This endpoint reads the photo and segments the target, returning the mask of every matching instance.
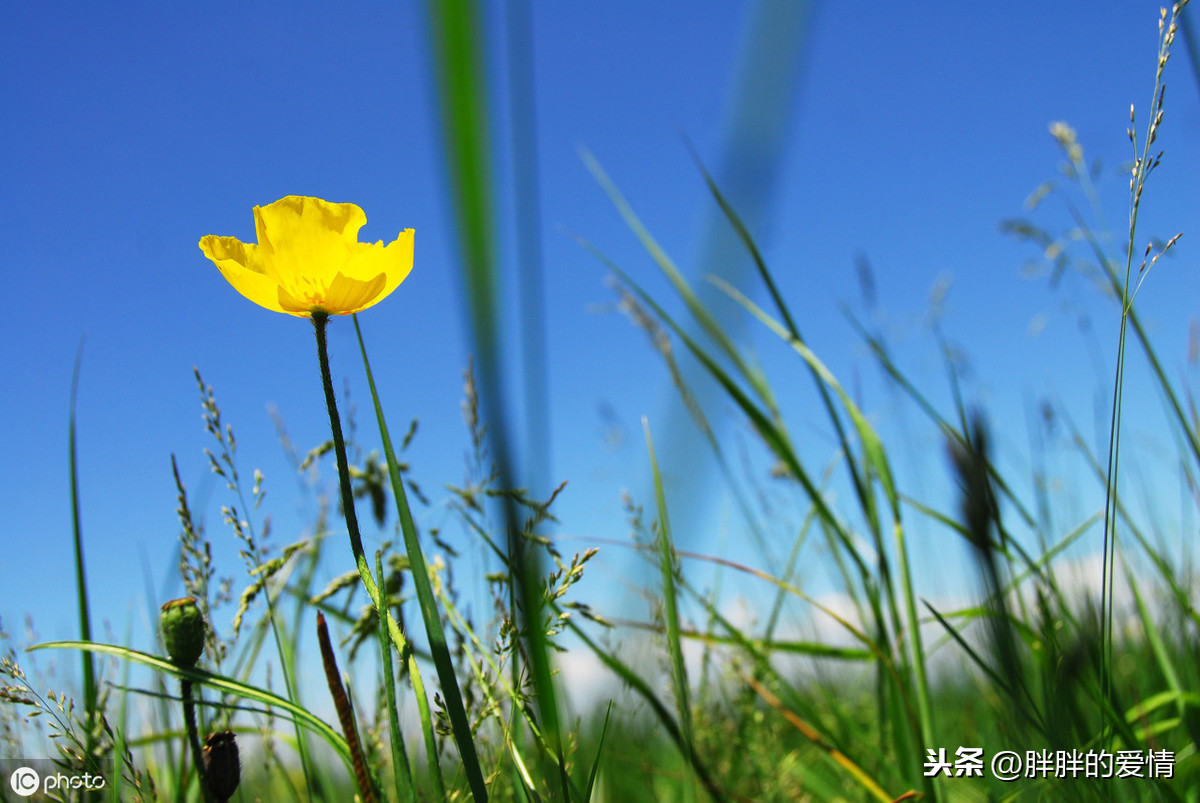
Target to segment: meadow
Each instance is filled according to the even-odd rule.
[[[68,590],[78,597],[79,639],[44,642],[19,653],[1,628],[0,759],[17,759],[36,738],[48,740],[64,773],[101,773],[107,783],[86,800],[405,801],[1200,800],[1200,627],[1188,534],[1164,532],[1127,499],[1122,467],[1121,425],[1140,410],[1123,409],[1126,358],[1144,363],[1175,440],[1157,470],[1180,476],[1193,491],[1200,464],[1200,420],[1190,388],[1162,363],[1134,300],[1180,236],[1149,240],[1137,217],[1162,155],[1154,147],[1167,110],[1164,79],[1181,7],[1162,16],[1153,107],[1130,109],[1129,230],[1104,231],[1095,169],[1069,125],[1054,125],[1064,179],[1035,191],[1027,217],[1004,224],[1050,272],[1088,275],[1119,323],[1106,453],[1096,453],[1079,430],[1080,412],[1046,404],[1038,431],[1063,434],[1087,480],[1104,491],[1104,509],[1054,515],[1045,475],[1021,476],[999,467],[986,411],[967,402],[951,345],[935,327],[952,403],[943,407],[896,362],[884,334],[847,312],[863,346],[910,412],[940,432],[941,452],[922,458],[949,472],[956,490],[953,500],[920,498],[896,466],[904,445],[889,443],[855,392],[810,349],[798,317],[738,212],[698,157],[695,167],[756,270],[747,287],[706,279],[787,351],[834,443],[831,456],[802,450],[770,376],[712,311],[593,156],[583,161],[674,294],[667,300],[582,237],[579,242],[610,272],[618,309],[646,334],[736,499],[735,558],[681,549],[649,419],[640,434],[654,483],[648,499],[627,498],[628,540],[613,542],[561,533],[555,504],[566,483],[542,498],[521,486],[504,401],[510,383],[496,351],[498,273],[478,89],[469,25],[451,13],[440,21],[441,97],[475,350],[464,370],[464,435],[468,481],[446,489],[445,505],[492,569],[474,574],[444,533],[417,524],[432,491],[404,454],[419,431],[398,400],[381,398],[357,315],[402,287],[413,260],[410,230],[389,246],[357,244],[356,207],[291,196],[260,210],[259,244],[206,235],[200,248],[247,300],[313,324],[329,439],[301,446],[280,438],[316,514],[299,540],[283,545],[270,529],[264,478],[242,453],[216,387],[195,371],[207,462],[223,489],[220,527],[203,527],[176,467],[180,580],[186,594],[150,614],[162,624],[157,651],[141,650],[91,624],[72,409],[70,455],[75,554]],[[916,581],[909,533],[929,525],[968,548],[979,597],[960,607],[942,608]],[[651,569],[650,618],[635,621],[586,579],[601,550],[622,551]],[[695,398],[683,361],[696,363],[760,458],[749,471]],[[773,494],[791,498],[802,513],[787,542],[762,547]],[[713,576],[754,588],[763,609],[750,619],[732,619]],[[331,366],[326,327],[353,325],[362,365]],[[51,658],[79,665],[80,687],[66,689],[36,670]],[[244,564],[235,578],[212,560],[215,539],[235,539]],[[1089,542],[1100,567],[1081,589],[1066,565]],[[805,589],[817,564],[846,602],[836,609]],[[567,667],[589,666],[616,682],[597,696],[569,686],[587,680]],[[334,386],[335,373],[371,402],[361,422]],[[1039,222],[1040,209],[1053,203],[1067,210],[1071,225],[1056,231]],[[393,534],[377,549],[365,547],[362,528],[371,521]],[[818,619],[824,639],[800,638],[785,622]],[[355,565],[324,585],[319,567]]]

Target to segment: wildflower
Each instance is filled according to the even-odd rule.
[[[301,317],[310,317],[315,313],[334,315],[354,313],[380,302],[406,278],[412,267],[414,230],[404,229],[392,244],[358,242],[358,231],[367,221],[362,208],[350,203],[331,203],[314,197],[288,196],[264,207],[253,207],[258,243],[244,243],[233,237],[206,235],[198,242],[201,249],[239,293],[264,308]]]

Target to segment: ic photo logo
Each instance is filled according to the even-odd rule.
[[[13,771],[9,778],[9,784],[14,793],[21,797],[30,797],[40,789],[41,779],[37,771],[28,767],[20,767]]]
[[[106,789],[105,773],[111,775],[116,769],[108,764],[101,764],[86,771],[63,772],[51,759],[5,759],[0,761],[0,774],[7,774],[7,784],[15,797],[8,794],[7,790],[0,788],[0,801],[34,797],[40,794],[52,799],[72,799],[81,790],[93,791]],[[105,774],[91,771],[100,768]]]

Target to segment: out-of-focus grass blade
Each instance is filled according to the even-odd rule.
[[[475,0],[430,0],[428,4],[439,86],[445,156],[453,192],[464,271],[463,284],[469,303],[480,395],[491,424],[489,431],[500,487],[515,488],[500,362],[498,314],[498,273],[495,243],[495,218],[491,183],[482,35],[482,15]],[[503,505],[514,592],[514,615],[523,615],[520,631],[524,640],[543,734],[553,751],[564,799],[569,794],[562,751],[558,705],[553,681],[550,648],[543,628],[540,553],[526,546],[520,514],[515,501],[506,497]]]
[[[1189,709],[1182,685],[1173,660],[1163,639],[1159,629],[1138,588],[1133,572],[1126,567],[1126,579],[1134,598],[1147,640],[1151,647],[1159,668],[1170,690],[1164,694],[1174,695],[1178,717],[1188,731],[1193,743],[1200,743],[1200,717],[1194,705]]]
[[[778,712],[836,764],[846,771],[875,799],[887,803],[893,800],[893,796],[884,791],[876,781],[846,755],[827,743],[820,734],[793,712],[789,710],[764,686],[748,675],[742,677],[766,703]]]
[[[606,737],[611,715],[612,707],[611,700],[606,710],[606,714],[597,747],[596,753],[589,774],[588,781],[584,797],[584,803],[590,803],[595,785],[597,779],[604,747],[604,742]]]
[[[399,465],[392,445],[358,322],[354,315],[354,323],[379,429],[412,576],[432,656],[463,767],[475,799],[480,802],[488,800],[487,789],[474,745],[470,723],[466,714],[453,663],[423,554],[399,471]],[[380,606],[380,618],[389,618],[388,608]]]
[[[693,765],[695,740],[693,735],[689,684],[681,646],[680,627],[675,579],[675,555],[672,541],[665,496],[648,421],[644,416],[642,420],[652,473],[658,512],[660,553],[659,558],[663,590],[664,620],[682,742],[681,747],[689,776]],[[689,781],[684,788],[685,800],[694,799],[693,784]]]
[[[504,4],[506,21],[512,151],[512,190],[518,285],[518,298],[521,340],[524,430],[522,448],[526,456],[524,482],[539,498],[549,482],[550,460],[550,439],[542,436],[549,413],[541,226],[533,54],[533,30],[529,0],[508,0]]]

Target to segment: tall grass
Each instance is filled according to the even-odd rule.
[[[323,319],[316,328],[332,436],[301,458],[283,438],[301,474],[333,469],[356,566],[321,589],[314,582],[340,529],[323,501],[300,541],[268,549],[268,528],[251,525],[263,502],[261,474],[244,493],[232,427],[222,419],[215,390],[195,374],[213,449],[204,450],[229,495],[222,522],[247,558],[241,593],[215,582],[210,535],[196,523],[177,466],[181,585],[208,620],[201,666],[184,666],[153,651],[95,640],[90,633],[75,465],[74,401],[70,445],[81,639],[36,644],[36,650],[77,650],[84,659],[82,715],[62,691],[46,692],[12,645],[3,660],[2,756],[28,748],[16,715],[37,714],[67,770],[113,761],[107,799],[183,801],[220,798],[218,747],[235,738],[242,747],[240,800],[906,800],[1192,800],[1200,793],[1200,625],[1190,571],[1123,500],[1118,476],[1127,331],[1143,348],[1179,444],[1178,471],[1190,478],[1200,469],[1200,421],[1187,389],[1169,381],[1133,305],[1138,285],[1177,238],[1145,253],[1136,277],[1132,269],[1141,196],[1160,157],[1150,150],[1163,122],[1163,76],[1179,10],[1163,18],[1151,120],[1135,151],[1127,248],[1111,256],[1104,235],[1072,200],[1079,191],[1099,210],[1100,192],[1070,127],[1055,127],[1073,184],[1047,193],[1066,203],[1076,228],[1059,236],[1026,219],[1005,225],[1067,268],[1073,241],[1085,245],[1117,303],[1120,328],[1107,465],[1092,452],[1065,408],[1048,411],[1070,433],[1081,466],[1106,492],[1105,507],[1067,523],[1040,512],[1017,491],[1026,479],[997,465],[985,413],[968,408],[951,364],[952,410],[941,410],[895,360],[883,339],[850,318],[884,375],[945,440],[943,468],[958,485],[957,509],[919,498],[895,469],[899,449],[812,348],[750,230],[697,157],[700,178],[758,272],[753,287],[711,282],[787,353],[812,385],[837,453],[829,465],[818,464],[793,435],[792,406],[716,316],[594,157],[583,156],[596,181],[669,284],[680,313],[589,243],[613,275],[620,306],[650,337],[728,480],[780,487],[802,510],[779,566],[680,550],[649,421],[643,425],[654,490],[649,512],[628,499],[629,540],[549,534],[559,493],[519,486],[510,453],[503,368],[496,346],[500,302],[477,10],[464,2],[430,4],[469,310],[481,368],[465,372],[469,482],[446,491],[458,525],[498,568],[484,577],[463,577],[455,546],[440,532],[420,530],[412,505],[429,503],[403,457],[417,426],[394,444],[360,328],[354,322],[383,456],[342,430],[325,351]],[[968,547],[979,576],[980,598],[951,608],[917,585],[911,533],[925,524]],[[737,476],[677,363],[691,358],[715,383],[774,467]],[[629,551],[653,567],[652,615],[640,620],[609,619],[603,594],[585,580],[599,549]],[[572,711],[563,692],[582,681],[560,668],[563,653],[601,668],[622,687],[590,709]],[[766,624],[739,622],[702,579],[713,572],[758,586]],[[1089,540],[1101,543],[1103,582],[1082,597],[1066,583],[1066,555]],[[367,556],[356,519],[361,498],[382,527],[393,509],[399,538]],[[999,779],[989,759],[1007,749],[1044,762],[1014,782]],[[805,561],[831,573],[845,604],[809,592],[799,579]],[[737,535],[763,539],[765,511],[739,490]],[[782,624],[788,615],[822,624],[817,638],[802,638]],[[199,692],[183,716],[167,679]],[[297,680],[320,661],[327,688],[309,689]],[[300,651],[300,633],[317,630],[320,657]],[[327,692],[338,717],[336,726],[315,713]],[[1128,611],[1116,607],[1117,578],[1131,591]],[[155,687],[132,686],[132,668],[146,669]],[[470,612],[481,595],[493,604],[489,620]],[[213,732],[198,760],[184,745]],[[1134,766],[1142,777],[1097,778]],[[842,499],[829,490],[839,476],[851,493]],[[652,657],[632,655],[622,642],[638,645]],[[305,487],[322,501],[324,480]],[[374,677],[366,690],[348,680]]]

